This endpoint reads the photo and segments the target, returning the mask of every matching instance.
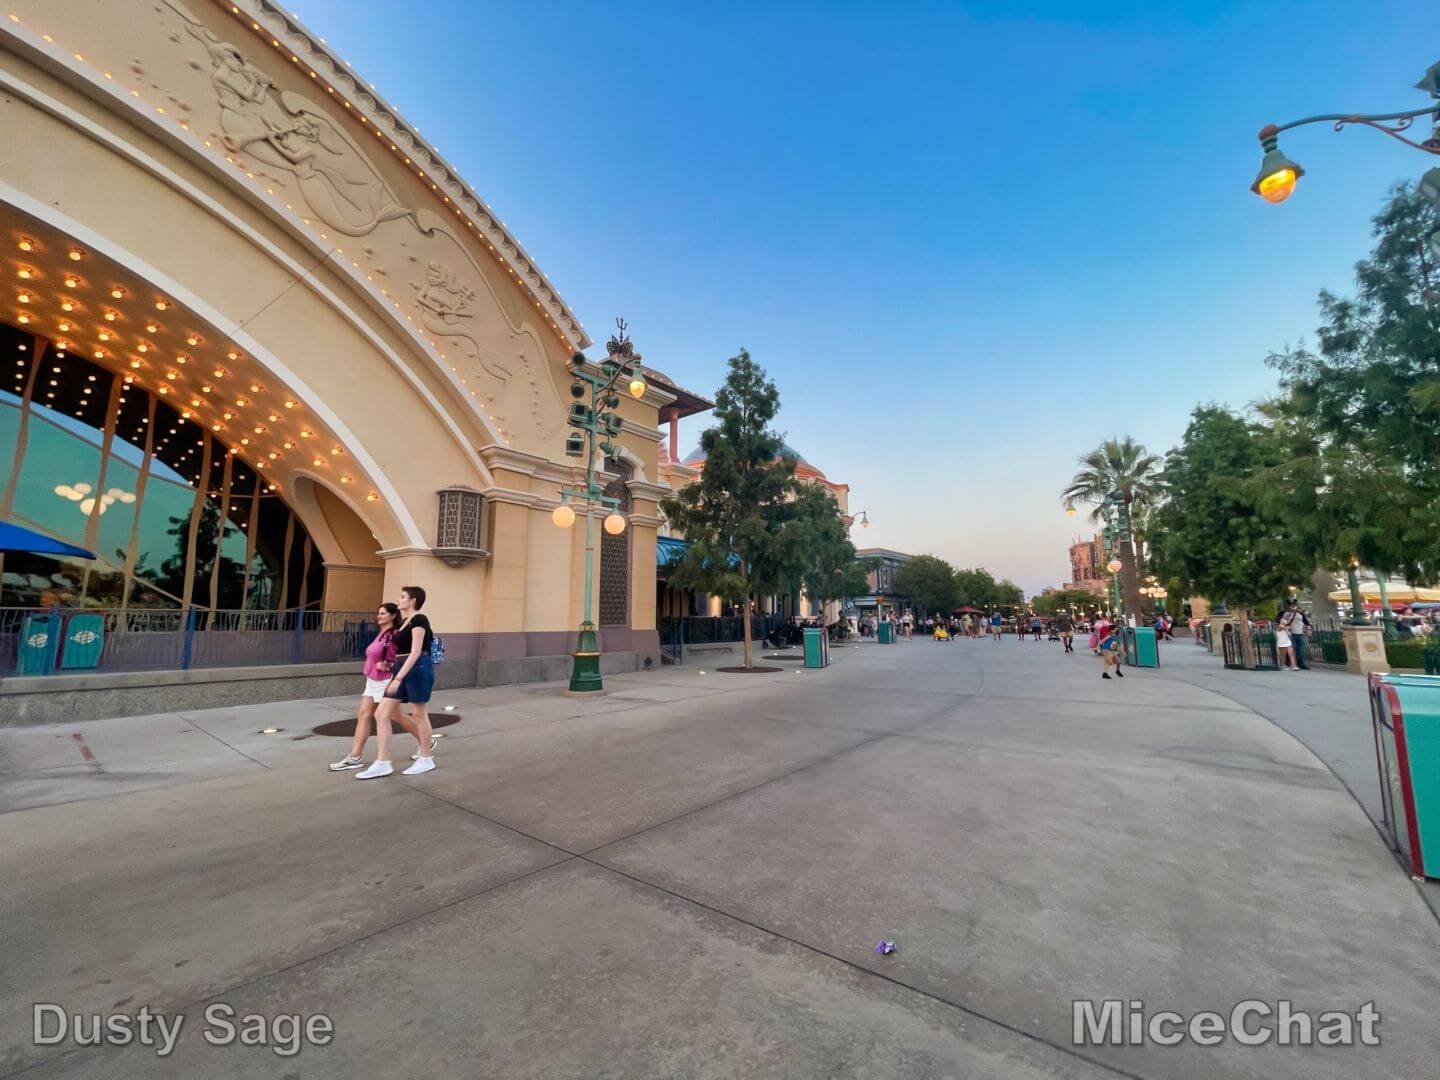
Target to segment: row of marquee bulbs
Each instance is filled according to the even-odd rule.
[[[576,520],[576,514],[573,508],[567,504],[561,503],[552,513],[552,523],[561,528],[570,528]],[[627,522],[625,516],[617,512],[612,512],[603,519],[603,527],[606,533],[617,536],[624,532]]]

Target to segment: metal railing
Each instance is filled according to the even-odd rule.
[[[664,617],[658,620],[658,632],[661,644],[662,662],[678,663],[682,660],[685,646],[739,642],[743,640],[743,624],[740,616],[698,617],[678,617]],[[781,618],[777,615],[751,615],[751,632],[753,641],[760,646],[773,627]]]
[[[1324,623],[1315,625],[1307,636],[1306,644],[1307,661],[1316,659],[1327,664],[1346,665],[1348,657],[1348,653],[1340,623],[1334,620],[1328,620]]]
[[[157,671],[324,662],[360,658],[378,630],[373,612],[208,610],[86,609],[58,608],[0,608],[0,676],[105,671]]]
[[[1241,630],[1237,625],[1227,624],[1222,632],[1222,651],[1225,668],[1243,669],[1247,668],[1258,671],[1279,670],[1279,658],[1275,632],[1271,630],[1258,630],[1252,627],[1249,632],[1254,659],[1253,666],[1247,664],[1240,636]]]

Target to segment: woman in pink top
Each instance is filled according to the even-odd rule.
[[[337,772],[363,768],[365,764],[361,756],[369,737],[373,717],[392,676],[390,671],[396,652],[393,642],[394,630],[400,623],[399,608],[393,603],[386,602],[378,607],[377,618],[380,629],[376,637],[365,650],[364,671],[366,685],[361,700],[350,752],[346,757],[330,765],[330,770]],[[397,713],[396,720],[409,729],[409,719]]]

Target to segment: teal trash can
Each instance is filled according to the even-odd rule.
[[[86,612],[69,616],[64,623],[63,645],[59,656],[59,667],[63,669],[93,669],[98,667],[104,644],[104,615]]]
[[[58,613],[31,613],[24,616],[18,648],[16,675],[44,675],[53,671],[58,648],[60,619]]]
[[[1390,843],[1416,878],[1440,879],[1440,676],[1371,674],[1369,680],[1372,726],[1379,773],[1385,832]]]
[[[828,666],[830,662],[828,651],[828,637],[824,629],[816,627],[805,627],[803,631],[804,663],[805,668],[822,668]]]
[[[1153,627],[1124,627],[1124,641],[1126,648],[1126,660],[1129,665],[1144,668],[1154,668],[1159,666],[1157,634]]]
[[[878,642],[884,644],[894,643],[894,623],[889,620],[881,620],[878,625]]]

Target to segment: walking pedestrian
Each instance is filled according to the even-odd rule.
[[[1074,622],[1072,618],[1068,613],[1062,612],[1056,617],[1055,627],[1061,640],[1064,653],[1073,653],[1073,644]]]
[[[1040,641],[1043,628],[1043,622],[1038,613],[1032,612],[1030,619],[1030,627],[1034,641]]]
[[[1098,640],[1098,653],[1102,659],[1102,679],[1111,679],[1110,672],[1113,667],[1116,677],[1123,678],[1122,664],[1123,660],[1119,648],[1119,634],[1117,625],[1106,619],[1097,624],[1095,633]]]
[[[998,609],[993,611],[989,619],[991,632],[994,640],[999,643],[1001,639],[1003,620],[1001,615]]]
[[[397,607],[402,620],[394,634],[395,658],[391,663],[393,673],[376,712],[377,736],[377,756],[370,766],[356,774],[356,780],[389,776],[394,771],[388,756],[393,723],[402,704],[409,706],[418,746],[413,765],[404,770],[404,775],[417,775],[434,770],[434,744],[427,708],[433,688],[434,672],[431,651],[434,634],[427,617],[420,613],[426,599],[426,591],[418,586],[405,586],[400,592]]]
[[[395,658],[394,633],[400,621],[399,609],[395,603],[386,602],[380,605],[377,611],[378,634],[365,650],[364,659],[365,688],[360,701],[355,729],[349,753],[342,759],[329,765],[330,771],[337,772],[363,769],[365,765],[362,755],[370,734],[371,724],[389,682],[391,666]],[[396,719],[408,729],[411,725],[408,718],[397,715]]]

